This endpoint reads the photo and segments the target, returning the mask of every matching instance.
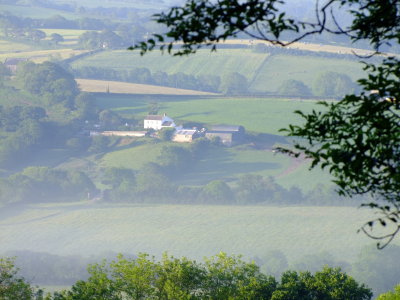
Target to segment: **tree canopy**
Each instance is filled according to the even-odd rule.
[[[362,88],[359,94],[347,95],[339,102],[321,102],[322,111],[314,111],[309,114],[298,112],[305,122],[299,126],[290,125],[286,131],[288,135],[300,138],[293,149],[281,149],[282,152],[300,156],[300,151],[312,160],[312,167],[319,166],[328,169],[333,176],[339,193],[347,196],[368,195],[373,198],[367,205],[378,210],[381,214],[377,219],[366,222],[361,230],[371,237],[378,240],[378,247],[383,247],[389,243],[400,230],[400,183],[399,150],[400,134],[398,129],[400,122],[400,113],[398,105],[400,98],[400,61],[398,57],[379,56],[378,64],[366,63],[364,68],[369,74],[367,78],[358,80]],[[186,0],[182,6],[154,15],[155,21],[165,26],[167,30],[162,34],[155,34],[148,40],[134,45],[129,49],[139,49],[142,55],[154,49],[159,49],[174,55],[194,54],[200,47],[211,46],[214,51],[219,43],[227,39],[245,35],[277,45],[285,46],[313,35],[332,34],[346,37],[353,42],[368,42],[377,55],[384,45],[400,46],[400,0],[375,1],[359,0],[335,0],[315,1],[315,15],[313,19],[299,19],[287,13],[287,6],[291,3],[281,0],[223,0],[219,1],[201,0]],[[348,83],[343,77],[333,89],[341,95],[352,92],[347,89]],[[381,235],[375,235],[372,230],[375,224],[379,224],[390,230]],[[349,16],[349,22],[341,22],[343,16]],[[371,90],[378,91],[371,95]]]
[[[77,299],[197,299],[263,299],[284,300],[299,299],[310,300],[315,299],[338,300],[347,299],[358,300],[371,299],[372,293],[365,285],[359,284],[352,278],[337,268],[333,269],[326,267],[317,273],[289,271],[283,273],[280,283],[274,277],[263,274],[255,264],[246,262],[239,257],[222,253],[207,259],[202,263],[184,257],[180,259],[164,254],[160,262],[146,254],[139,254],[137,258],[130,259],[120,255],[118,259],[108,264],[105,262],[91,265],[88,269],[90,276],[86,281],[82,280],[75,283],[70,290],[54,294],[54,299],[62,300]]]

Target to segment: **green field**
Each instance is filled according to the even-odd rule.
[[[343,260],[351,260],[363,246],[372,244],[371,240],[355,231],[371,216],[370,211],[353,208],[331,207],[275,207],[253,206],[190,206],[168,205],[97,205],[71,203],[73,204],[41,204],[17,208],[13,211],[1,211],[0,232],[0,240],[8,242],[0,244],[0,252],[17,249],[48,252],[63,255],[75,254],[94,255],[109,251],[133,253],[147,252],[158,256],[165,251],[177,256],[187,256],[200,259],[204,256],[210,256],[222,251],[238,254],[242,254],[246,257],[262,256],[270,250],[281,250],[291,262],[305,255],[326,251]]]
[[[71,65],[74,68],[85,66],[94,66],[119,70],[127,70],[139,67],[145,67],[151,70],[152,72],[161,71],[171,74],[181,72],[186,74],[201,75],[216,75],[220,76],[232,72],[238,72],[251,79],[252,77],[268,55],[264,54],[254,53],[250,50],[241,49],[221,50],[212,53],[208,50],[201,50],[192,56],[174,57],[166,54],[164,55],[158,52],[149,53],[144,56],[140,56],[138,52],[129,51],[123,50],[102,52],[75,62]]]
[[[209,124],[228,124],[241,125],[245,127],[247,131],[275,134],[280,134],[279,129],[286,127],[291,123],[298,123],[301,119],[292,112],[300,109],[306,112],[316,108],[316,101],[310,100],[291,100],[271,98],[248,98],[244,97],[240,98],[226,97],[177,97],[137,96],[99,95],[97,98],[97,104],[100,108],[107,109],[112,109],[124,114],[132,114],[143,117],[147,114],[148,107],[148,103],[156,101],[161,105],[160,113],[166,113],[179,123],[184,121],[201,122]]]
[[[193,75],[213,75],[222,76],[235,71],[246,76],[250,84],[249,91],[255,93],[275,93],[284,81],[289,79],[300,80],[311,88],[320,74],[327,71],[337,72],[347,74],[355,81],[363,76],[362,65],[356,61],[336,58],[325,58],[314,56],[269,55],[262,53],[255,53],[248,49],[221,49],[216,52],[211,52],[207,50],[200,50],[195,55],[187,57],[173,57],[166,54],[162,55],[158,52],[149,53],[142,57],[136,52],[122,50],[118,51],[107,51],[75,61],[72,65],[73,69],[85,66],[90,66],[115,69],[116,70],[127,70],[140,67],[146,67],[152,72],[162,71],[171,74],[180,72]]]
[[[185,173],[184,179],[179,177],[179,184],[194,185],[205,184],[212,180],[224,180],[229,181],[237,179],[241,175],[249,173],[259,174],[265,176],[274,176],[279,174],[289,167],[290,162],[285,156],[281,155],[275,156],[271,151],[249,150],[240,150],[240,148],[226,148],[220,147],[212,150],[201,160],[197,162],[189,173]],[[162,148],[167,144],[163,143],[156,144],[145,144],[130,148],[112,152],[105,154],[99,162],[99,166],[104,167],[113,167],[138,169],[148,162],[155,162],[162,153]]]
[[[362,69],[363,65],[357,62],[343,59],[334,59],[318,57],[306,56],[275,55],[270,57],[266,63],[262,67],[259,71],[259,75],[255,78],[250,87],[251,90],[257,92],[276,92],[280,86],[284,81],[289,79],[300,80],[311,88],[312,88],[314,82],[321,73],[328,71],[342,73],[347,75],[354,81],[362,77],[363,73]]]
[[[36,46],[32,45],[14,42],[6,40],[0,40],[0,53],[17,53],[23,51],[30,51],[35,50],[38,48]]]
[[[103,109],[112,109],[127,115],[133,114],[140,119],[146,115],[149,102],[158,101],[161,107],[160,113],[165,112],[179,124],[186,122],[198,122],[208,124],[231,124],[244,126],[247,132],[262,133],[269,134],[265,149],[258,150],[240,147],[214,149],[204,157],[201,161],[196,163],[192,171],[179,180],[180,184],[194,185],[205,184],[211,180],[222,179],[229,181],[235,180],[241,175],[249,173],[275,177],[277,182],[287,188],[297,186],[306,191],[313,189],[318,183],[330,184],[330,176],[324,171],[317,169],[309,172],[309,163],[305,161],[295,162],[290,158],[281,154],[272,153],[272,147],[285,142],[280,136],[279,129],[294,123],[299,123],[300,119],[292,112],[297,109],[308,111],[316,108],[316,101],[308,100],[290,100],[266,98],[176,97],[97,95],[97,104]],[[101,159],[96,161],[101,167],[127,167],[137,170],[147,162],[155,162],[165,144],[161,143],[155,144],[144,143],[131,147],[126,147],[105,154]]]

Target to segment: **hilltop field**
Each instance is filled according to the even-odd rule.
[[[300,56],[284,54],[271,55],[267,53],[258,53],[246,48],[242,49],[219,49],[216,53],[206,49],[198,51],[195,56],[185,57],[175,57],[161,54],[157,52],[150,53],[142,57],[136,52],[122,50],[101,52],[73,62],[72,68],[77,69],[85,67],[96,67],[115,70],[121,72],[136,68],[147,68],[153,73],[162,71],[168,74],[182,73],[195,76],[218,76],[222,77],[233,72],[239,73],[247,78],[250,93],[277,93],[278,88],[287,80],[299,80],[311,88],[322,73],[327,71],[346,74],[354,81],[363,76],[362,65],[356,61],[344,58],[329,58],[314,56]]]

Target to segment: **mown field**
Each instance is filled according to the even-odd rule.
[[[90,66],[115,69],[116,70],[127,70],[140,67],[148,68],[152,72],[162,71],[171,74],[180,72],[193,75],[212,75],[223,76],[232,72],[237,72],[247,77],[250,84],[249,88],[250,92],[260,93],[275,93],[284,81],[291,79],[300,80],[311,88],[321,73],[329,71],[347,74],[355,81],[363,76],[362,65],[355,61],[336,58],[325,58],[313,56],[271,55],[264,53],[256,53],[249,49],[221,49],[213,53],[206,49],[198,51],[195,55],[187,57],[174,57],[154,52],[141,56],[136,52],[122,50],[102,52],[76,61],[72,64],[73,69],[85,66]]]
[[[78,83],[81,90],[85,92],[98,93],[104,93],[104,92],[116,94],[129,94],[168,95],[186,95],[190,96],[209,95],[218,95],[213,93],[197,91],[193,90],[182,89],[167,87],[153,85],[141,84],[137,84],[124,82],[112,81],[99,80],[81,79],[76,79],[77,83]]]
[[[177,256],[187,256],[198,259],[223,251],[236,254],[242,254],[248,258],[256,256],[262,257],[270,250],[280,250],[292,261],[308,255],[325,251],[330,253],[341,260],[351,260],[363,246],[373,243],[366,236],[356,233],[357,229],[371,216],[370,212],[354,208],[332,207],[274,207],[252,206],[190,206],[168,205],[96,205],[72,203],[73,204],[38,204],[0,212],[0,240],[8,242],[0,244],[0,252],[16,249],[47,252],[65,255],[71,254],[90,255],[100,254],[109,251],[133,253],[147,252],[158,256],[165,251]]]
[[[247,77],[251,78],[257,70],[262,64],[264,59],[269,55],[266,54],[254,53],[249,50],[241,49],[232,49],[228,50],[225,49],[210,53],[210,50],[199,50],[196,55],[179,57],[174,57],[166,54],[164,55],[156,51],[143,56],[139,55],[138,51],[128,51],[124,50],[103,52],[77,61],[72,64],[72,68],[78,68],[84,66],[94,66],[119,70],[127,70],[138,67],[145,67],[151,70],[152,72],[161,71],[171,74],[181,72],[194,75],[216,75],[220,76],[232,72],[239,72]]]
[[[311,88],[313,87],[314,83],[322,73],[328,71],[346,74],[354,81],[355,81],[363,76],[362,65],[355,61],[340,59],[333,59],[308,56],[275,55],[270,57],[268,61],[264,63],[258,74],[251,83],[250,90],[257,92],[266,92],[264,91],[275,93],[285,80],[292,79],[301,81]]]

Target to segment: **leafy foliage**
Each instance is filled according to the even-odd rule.
[[[27,300],[34,299],[34,291],[32,287],[22,278],[17,275],[18,271],[14,264],[14,260],[9,258],[0,258],[0,299],[25,299]]]
[[[45,62],[41,64],[36,64],[32,62],[28,62],[23,64],[18,68],[16,77],[20,83],[22,88],[32,94],[44,97],[48,102],[48,104],[52,104],[61,103],[67,107],[73,107],[74,98],[78,95],[79,91],[78,86],[72,75],[70,74],[58,65],[50,62]]]
[[[312,94],[308,86],[305,85],[302,81],[294,80],[287,80],[286,81],[285,80],[279,88],[277,92],[281,95],[290,96],[309,96]]]
[[[394,291],[390,291],[386,293],[382,294],[378,296],[377,300],[399,300],[400,298],[400,285],[397,285],[394,289]]]
[[[342,272],[339,268],[334,269],[326,267],[321,271],[315,273],[288,271],[283,274],[280,282],[271,276],[267,276],[259,271],[257,265],[243,261],[240,256],[229,256],[223,252],[213,257],[206,259],[204,263],[199,263],[184,257],[180,259],[164,254],[161,261],[156,261],[154,257],[150,257],[146,254],[140,254],[134,259],[128,259],[121,255],[114,261],[108,265],[105,262],[89,266],[90,277],[85,281],[79,281],[75,283],[70,291],[65,291],[60,294],[56,293],[54,299],[276,299],[286,300],[297,299],[324,299],[333,300],[352,299],[356,300],[371,299],[372,294],[368,288],[357,283],[354,279]]]

